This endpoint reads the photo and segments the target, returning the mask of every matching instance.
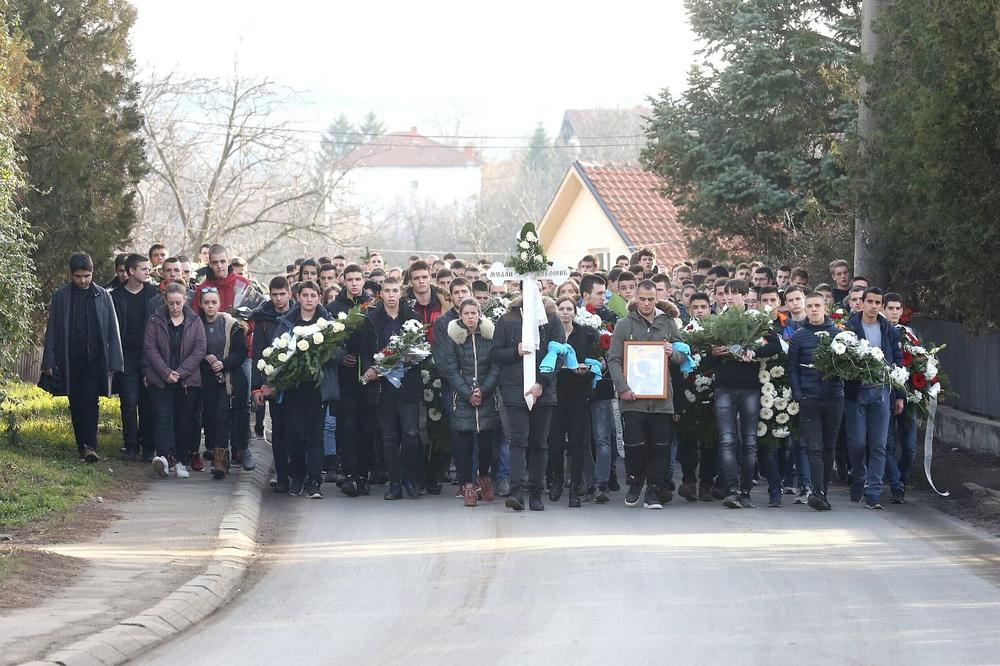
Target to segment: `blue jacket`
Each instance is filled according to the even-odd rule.
[[[902,365],[902,354],[899,334],[896,328],[882,315],[877,315],[881,333],[881,347],[886,362],[892,365]],[[846,323],[847,330],[853,331],[861,340],[866,338],[862,324],[862,314],[856,313]],[[845,399],[850,400],[856,399],[860,385],[860,381],[847,381],[845,385]],[[893,388],[891,399],[897,398],[906,397]]]
[[[821,325],[812,325],[807,321],[801,322],[789,341],[789,347],[787,355],[787,370],[794,400],[799,401],[804,398],[825,399],[841,398],[844,394],[844,382],[839,378],[826,380],[814,366],[814,354],[819,341],[818,332],[825,331],[832,337],[841,332],[828,316]]]

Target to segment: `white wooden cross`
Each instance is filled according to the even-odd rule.
[[[522,281],[522,348],[530,352],[523,357],[523,379],[525,398],[529,411],[533,407],[535,400],[528,390],[536,383],[536,355],[540,346],[539,326],[548,322],[538,285],[538,280],[546,279],[558,282],[568,279],[570,272],[568,268],[551,268],[543,272],[520,274],[513,268],[505,266],[499,262],[495,262],[486,272],[486,277],[494,284],[500,286],[506,282],[515,280]]]

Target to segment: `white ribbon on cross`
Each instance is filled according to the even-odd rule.
[[[546,279],[557,281],[568,279],[570,270],[566,269],[550,269],[544,272],[528,274],[519,274],[515,269],[505,266],[497,261],[486,272],[486,277],[494,284],[499,286],[508,281],[518,280],[522,282],[522,348],[530,352],[522,358],[523,370],[523,385],[525,400],[529,410],[533,408],[535,398],[529,392],[536,382],[536,356],[540,348],[540,340],[539,327],[545,325],[548,320],[537,280]]]

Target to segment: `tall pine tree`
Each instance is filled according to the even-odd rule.
[[[695,232],[693,251],[800,261],[818,257],[817,268],[832,255],[845,256],[852,245],[851,226],[853,219],[849,183],[841,155],[843,141],[851,136],[857,113],[849,67],[859,40],[858,2],[830,0],[685,0],[693,32],[704,42],[700,61],[690,72],[687,91],[678,97],[665,90],[657,100],[647,130],[648,144],[642,155],[645,165],[666,178],[666,193],[680,206],[682,221]]]
[[[34,256],[44,296],[66,279],[68,256],[75,251],[87,251],[95,260],[95,279],[106,280],[113,275],[113,251],[125,246],[136,220],[136,185],[145,173],[143,143],[140,136],[141,118],[137,110],[138,87],[134,79],[134,65],[127,38],[135,17],[135,9],[125,0],[13,0],[9,9],[10,20],[18,21],[30,44],[27,55],[37,65],[31,79],[41,98],[33,122],[17,141],[24,158],[28,186],[24,198],[28,219],[38,242]]]

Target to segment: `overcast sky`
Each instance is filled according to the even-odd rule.
[[[371,109],[383,118],[391,132],[416,126],[426,135],[461,122],[461,133],[492,136],[525,135],[541,120],[552,135],[557,132],[563,109],[637,105],[666,86],[676,91],[682,86],[695,49],[680,0],[624,0],[596,3],[508,0],[496,3],[430,0],[421,3],[282,0],[132,0],[139,13],[132,37],[134,54],[140,67],[210,76],[228,76],[238,52],[242,73],[269,77],[303,92],[302,106],[290,110],[296,118],[321,129],[342,111],[354,119]],[[482,143],[510,143],[493,139]]]

